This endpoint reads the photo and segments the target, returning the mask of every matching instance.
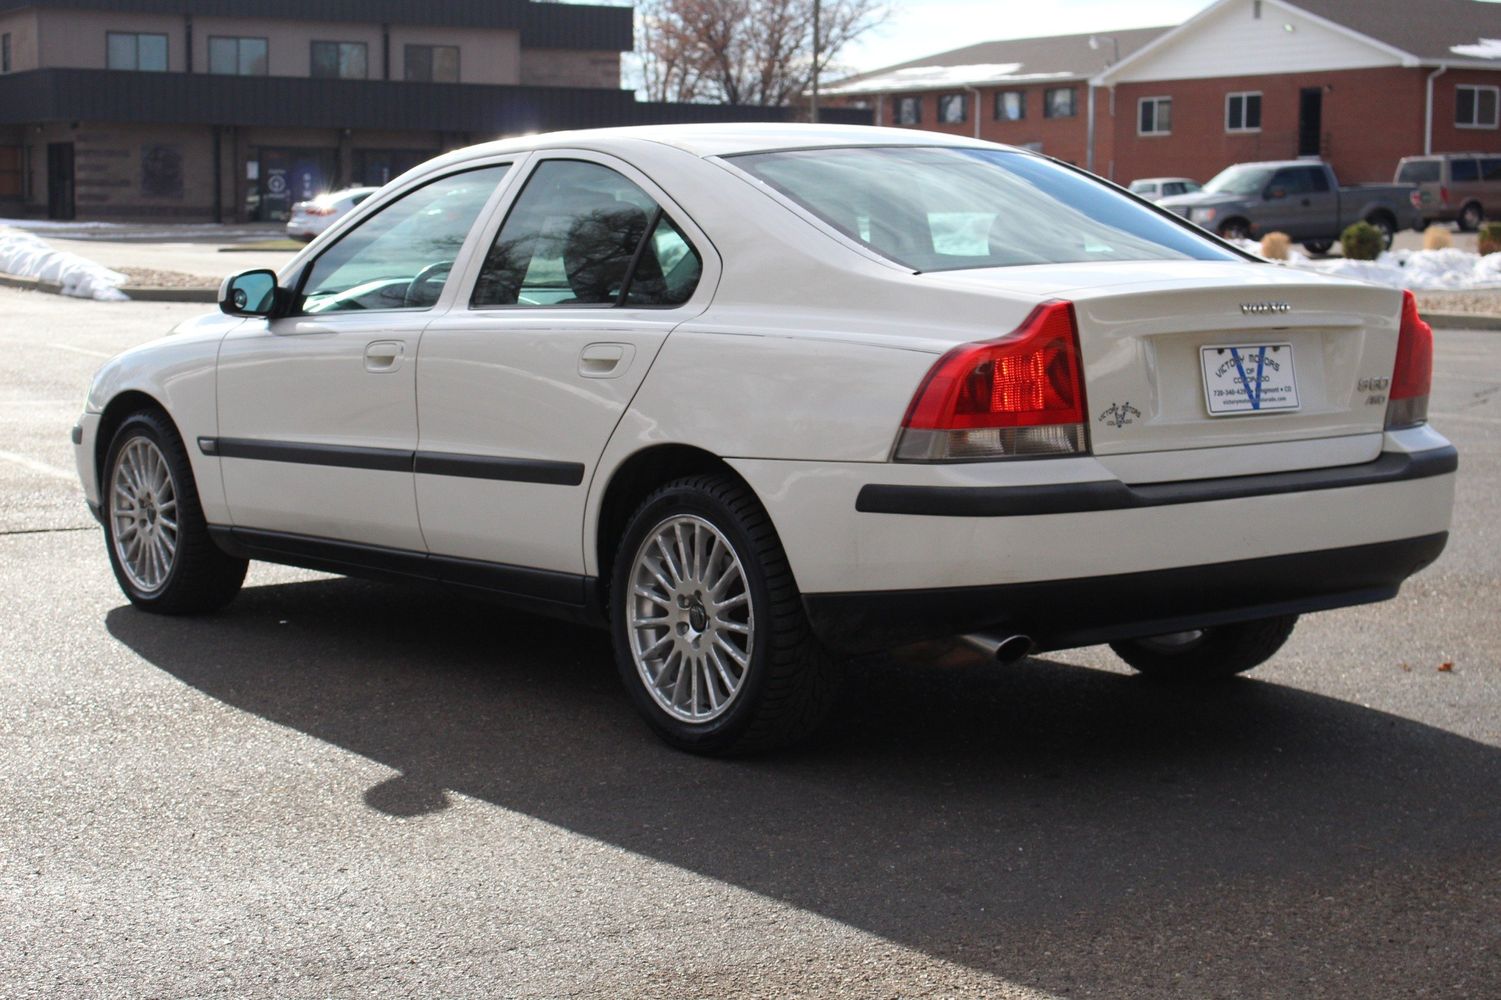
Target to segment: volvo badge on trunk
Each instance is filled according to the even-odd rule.
[[[1275,314],[1284,314],[1290,312],[1291,308],[1288,302],[1260,302],[1258,303],[1243,303],[1239,306],[1243,314],[1250,315]]]

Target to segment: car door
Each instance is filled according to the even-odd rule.
[[[1267,185],[1261,223],[1258,227],[1258,233],[1282,232],[1295,240],[1328,236],[1334,225],[1333,214],[1336,206],[1326,197],[1320,205],[1315,206],[1314,175],[1318,169],[1301,166],[1278,168]]]
[[[468,299],[437,318],[425,333],[418,358],[417,394],[421,429],[416,466],[416,489],[422,527],[431,553],[462,559],[479,584],[566,600],[584,567],[582,528],[586,495],[599,456],[670,330],[705,309],[718,275],[718,260],[703,233],[643,174],[615,158],[582,151],[557,151],[536,159],[505,214],[493,226],[484,251],[474,255]]]
[[[219,455],[227,501],[235,526],[418,551],[423,549],[413,490],[412,467],[417,438],[415,364],[420,336],[447,292],[450,274],[486,205],[494,198],[509,165],[495,162],[428,179],[386,201],[299,270],[291,313],[273,320],[249,320],[228,335],[221,346],[218,368],[219,437],[208,445]]]

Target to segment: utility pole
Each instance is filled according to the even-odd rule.
[[[820,30],[821,12],[821,0],[813,0],[813,55],[811,97],[810,118],[813,123],[819,122],[819,97],[821,34]]]

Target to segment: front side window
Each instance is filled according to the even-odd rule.
[[[1076,116],[1076,93],[1075,88],[1069,87],[1047,89],[1044,93],[1044,116],[1048,118],[1069,118]]]
[[[368,75],[368,55],[366,43],[360,42],[344,42],[314,41],[312,45],[311,76],[319,78],[365,79]]]
[[[209,73],[219,75],[259,76],[268,75],[268,43],[266,38],[210,36],[208,40],[209,52]]]
[[[1279,168],[1272,177],[1268,185],[1268,189],[1281,189],[1285,196],[1324,192],[1329,190],[1327,176],[1323,170],[1315,167]]]
[[[322,253],[308,270],[301,287],[302,311],[309,315],[362,310],[425,309],[435,304],[448,278],[451,267],[478,216],[509,167],[498,165],[453,174],[429,183],[380,209]]]
[[[901,97],[895,99],[894,114],[895,123],[902,125],[918,124],[921,120],[921,99],[917,97]]]
[[[697,285],[702,269],[701,258],[683,233],[644,190],[614,170],[587,161],[553,160],[541,163],[528,180],[487,254],[471,300],[474,307],[527,306],[619,306],[672,307],[687,301]]]
[[[943,95],[938,98],[938,118],[940,123],[951,124],[959,124],[965,122],[966,118],[965,95],[954,94],[950,95]]]
[[[1226,109],[1226,132],[1250,132],[1259,131],[1261,127],[1261,106],[1262,96],[1260,92],[1246,92],[1227,94]]]
[[[455,46],[427,45],[409,45],[404,46],[405,80],[417,82],[459,82],[459,48]]]
[[[997,120],[1006,121],[1019,121],[1025,119],[1026,113],[1025,91],[1003,91],[996,94],[996,101],[995,116]]]
[[[1498,96],[1501,92],[1496,86],[1458,85],[1456,89],[1456,106],[1455,123],[1457,127],[1494,129],[1498,127]]]
[[[824,222],[882,255],[919,272],[1065,262],[1188,259],[1235,260],[1239,257],[1101,182],[1037,156],[1010,151],[940,147],[841,147],[738,155],[730,161],[821,218]]]
[[[1171,98],[1163,97],[1144,98],[1139,101],[1139,135],[1166,135],[1171,133]]]
[[[166,72],[168,68],[167,35],[161,34],[107,32],[107,68],[115,70]]]

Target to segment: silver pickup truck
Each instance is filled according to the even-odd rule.
[[[1228,239],[1258,238],[1270,232],[1282,232],[1314,253],[1325,253],[1348,225],[1363,219],[1382,231],[1388,247],[1397,230],[1419,225],[1419,192],[1414,185],[1360,185],[1340,187],[1332,169],[1324,162],[1305,160],[1242,163],[1228,167],[1209,181],[1200,192],[1162,199],[1158,205]]]

